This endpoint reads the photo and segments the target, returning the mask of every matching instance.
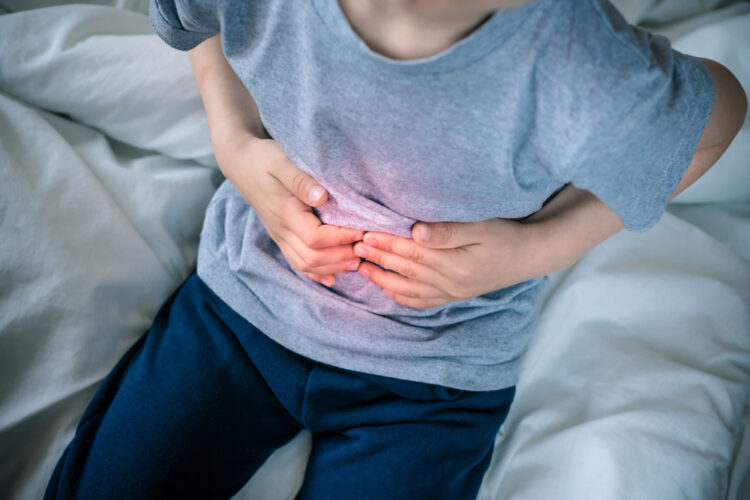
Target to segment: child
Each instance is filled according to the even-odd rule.
[[[151,18],[158,34],[177,49],[190,50],[209,121],[217,161],[228,178],[208,206],[196,272],[163,306],[152,327],[113,369],[88,407],[49,484],[46,498],[100,498],[231,497],[274,450],[306,428],[313,432],[313,447],[300,498],[474,498],[491,456],[494,439],[513,399],[519,359],[533,327],[547,273],[564,268],[621,227],[643,232],[657,222],[669,197],[681,191],[708,169],[728,146],[744,119],[746,104],[740,85],[723,66],[673,52],[666,40],[629,27],[606,0],[421,0],[257,0],[253,1],[153,0]],[[419,232],[427,227],[434,237],[451,227],[454,235],[439,244]],[[417,224],[409,239],[414,222],[455,221],[460,225]]]

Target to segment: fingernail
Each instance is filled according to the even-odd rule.
[[[359,268],[360,262],[361,261],[356,261],[349,263],[348,268],[351,271],[355,271]]]
[[[330,278],[324,278],[321,280],[324,285],[328,287],[332,287],[334,283],[334,280]]]
[[[393,298],[394,294],[394,293],[388,290],[382,290],[382,293],[391,298]]]
[[[362,241],[363,239],[364,233],[358,233],[355,237],[354,241],[357,242]]]
[[[367,254],[367,252],[364,247],[363,245],[356,245],[354,248],[354,252],[357,256],[362,258],[366,258]]]
[[[369,279],[371,275],[370,270],[365,267],[361,267],[360,266],[359,271],[364,277]]]
[[[374,237],[374,236],[367,234],[364,238],[364,243],[368,245],[373,247],[377,247],[377,241]]]
[[[310,201],[314,203],[318,201],[322,198],[325,193],[325,189],[320,186],[314,186],[309,190],[308,194]]]
[[[419,239],[423,241],[429,241],[430,236],[431,234],[431,230],[429,226],[425,224],[417,224],[415,227],[415,232]]]

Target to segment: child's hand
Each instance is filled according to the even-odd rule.
[[[335,283],[335,273],[357,270],[360,261],[353,253],[352,243],[362,240],[363,231],[323,224],[313,213],[311,208],[324,204],[327,199],[327,191],[311,177],[296,166],[274,140],[245,135],[226,142],[220,146],[214,145],[215,154],[222,171],[247,202],[252,206],[272,239],[279,247],[291,266],[313,280],[330,287]]]
[[[366,260],[396,272],[385,271],[370,263],[363,263],[358,271],[380,287],[397,302],[403,305],[420,309],[439,305],[452,301],[464,300],[527,280],[560,271],[572,265],[594,247],[623,228],[623,224],[607,205],[589,192],[568,184],[538,211],[521,221],[506,219],[494,219],[470,223],[445,222],[441,223],[417,223],[412,230],[413,239],[399,237],[384,233],[366,232],[363,243],[355,244],[355,252],[366,256]],[[371,236],[376,244],[368,244]]]
[[[492,219],[487,221],[468,223],[418,223],[412,231],[413,239],[377,232],[364,233],[364,242],[355,245],[355,253],[367,260],[359,267],[359,272],[381,288],[385,294],[401,305],[422,309],[471,298],[546,274],[540,271],[542,265],[538,250],[536,234],[528,226],[515,220]],[[372,262],[392,271],[385,271]]]

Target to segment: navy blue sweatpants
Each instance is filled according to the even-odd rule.
[[[474,499],[491,456],[495,434],[505,418],[514,394],[514,388],[487,392],[471,392],[343,370],[301,357],[276,344],[222,302],[195,274],[163,305],[150,330],[126,353],[103,382],[81,418],[74,438],[57,464],[44,499],[99,499],[228,498],[239,490],[275,449],[283,445],[305,427],[313,433],[313,447],[300,497],[304,499]],[[236,332],[249,341],[240,344]]]

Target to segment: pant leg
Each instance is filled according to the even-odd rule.
[[[306,401],[306,422],[313,431],[313,448],[300,496],[302,500],[325,499],[454,500],[475,498],[490,461],[496,435],[507,414],[515,393],[514,388],[485,392],[462,391],[431,385],[328,369],[322,370],[315,368],[311,376]]]
[[[44,499],[93,498],[111,499],[190,498],[227,498],[240,489],[273,451],[294,437],[302,427],[281,405],[269,389],[231,330],[217,313],[216,298],[194,274],[163,306],[149,331],[129,350],[103,382],[81,419],[75,436],[58,463],[48,486]]]

